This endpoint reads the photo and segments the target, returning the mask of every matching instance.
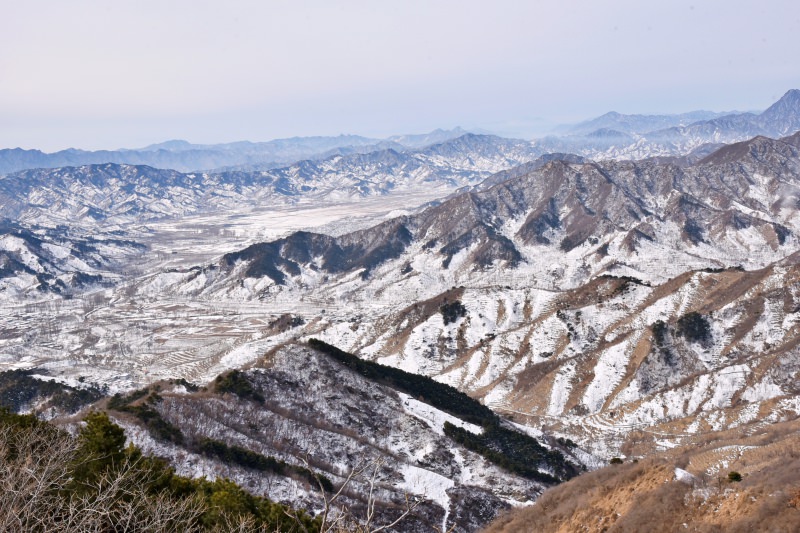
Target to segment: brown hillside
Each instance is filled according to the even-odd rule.
[[[683,449],[675,449],[656,458],[610,466],[579,477],[545,492],[535,505],[510,512],[489,526],[484,533],[511,533],[535,531],[539,533],[604,532],[764,532],[797,533],[800,528],[800,426],[796,419],[738,442],[736,458],[730,457],[730,447],[723,437],[704,445],[699,443]],[[729,482],[727,476],[730,471],[741,472],[742,482]],[[679,466],[694,476],[680,480],[675,476]]]

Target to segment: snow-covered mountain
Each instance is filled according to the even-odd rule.
[[[53,293],[70,295],[88,286],[108,285],[121,280],[117,268],[145,250],[144,246],[134,241],[111,234],[99,238],[76,235],[65,227],[49,228],[30,227],[5,219],[0,219],[0,298],[10,304],[24,301],[33,295]]]
[[[0,228],[0,368],[22,368],[77,387],[96,382],[117,393],[179,377],[208,386],[195,394],[176,386],[135,400],[184,432],[185,444],[154,437],[133,409],[116,413],[136,442],[182,466],[187,474],[232,475],[257,492],[314,506],[320,501],[303,482],[260,476],[197,451],[206,438],[300,465],[305,454],[323,448],[331,454],[313,468],[338,480],[360,455],[387,460],[379,481],[386,501],[397,500],[404,490],[426,499],[419,521],[474,530],[508,504],[536,496],[542,485],[499,470],[465,448],[468,439],[443,444],[439,426],[472,423],[331,362],[304,343],[313,337],[386,366],[430,377],[470,394],[518,424],[501,423],[538,437],[572,439],[574,459],[590,468],[615,455],[640,455],[698,441],[710,430],[749,431],[800,416],[800,133],[778,139],[761,136],[721,147],[708,144],[708,132],[752,128],[791,130],[798,96],[792,92],[763,114],[720,118],[678,128],[686,138],[658,155],[640,134],[606,128],[591,135],[606,151],[552,154],[529,142],[468,134],[417,150],[388,150],[332,156],[268,170],[184,173],[148,167],[110,164],[21,172],[0,178],[0,209],[9,219]],[[424,192],[427,207],[380,212],[369,225],[338,214],[336,231],[275,231],[280,238],[258,239],[283,217],[349,206]],[[216,389],[215,376],[250,366],[244,377],[264,403]],[[592,159],[615,151],[617,139],[637,143],[647,160]],[[288,447],[281,449],[267,427],[279,429]],[[227,226],[233,218],[249,219],[249,225]]]
[[[271,180],[276,191],[284,195],[306,198],[343,199],[348,198],[389,194],[394,192],[436,188],[451,191],[459,187],[475,184],[498,171],[508,169],[535,158],[539,154],[533,150],[528,142],[485,135],[466,134],[459,137],[415,151],[400,152],[391,149],[362,154],[332,157],[322,161],[303,161],[288,167],[252,174],[260,179]],[[230,171],[221,176],[225,181],[247,175]]]
[[[512,167],[535,157],[527,143],[490,136],[466,135],[418,151],[400,152],[390,149],[364,154],[338,155],[319,161],[305,160],[287,167],[258,172],[186,173],[143,166],[110,164],[28,170],[0,178],[0,208],[7,218],[48,226],[77,225],[104,231],[119,225],[202,212],[234,210],[249,207],[300,201],[326,202],[424,189],[445,196],[457,188],[475,184],[495,172]]]
[[[665,341],[674,344],[674,361],[687,361],[681,379],[715,379],[729,368],[725,353],[769,352],[774,328],[792,328],[797,305],[786,299],[782,310],[749,312],[754,295],[796,285],[792,259],[798,250],[800,177],[799,135],[777,140],[760,137],[724,148],[688,167],[654,161],[593,163],[576,158],[535,162],[492,178],[488,185],[465,192],[415,214],[388,219],[376,226],[335,236],[303,231],[227,254],[210,264],[182,267],[118,270],[119,283],[88,292],[85,298],[45,303],[24,318],[28,334],[7,334],[0,342],[4,364],[59,368],[73,378],[84,375],[123,389],[156,379],[180,376],[200,381],[253,360],[263,352],[299,337],[315,336],[369,358],[443,380],[520,416],[577,416],[563,434],[587,427],[584,418],[607,412],[615,402],[630,407],[677,384],[640,380],[619,399],[603,397],[610,382],[632,384],[657,321],[665,322]],[[745,337],[720,335],[709,348],[678,335],[679,321],[693,312],[700,313],[711,331],[741,330]],[[747,398],[791,393],[785,384],[744,380]],[[766,369],[778,364],[789,370],[797,353],[792,336]],[[715,284],[743,288],[707,301],[708,287]],[[716,389],[709,384],[699,404],[711,410]],[[187,177],[177,173],[160,178],[166,190]],[[81,327],[53,328],[66,317],[80,317]],[[15,266],[14,277],[26,276],[33,295],[35,275]],[[424,152],[441,156],[462,153],[438,148]],[[31,255],[45,257],[46,247],[30,245]],[[10,307],[2,312],[5,320],[21,320]],[[522,400],[534,384],[536,403]],[[25,264],[16,254],[5,264]]]
[[[299,137],[262,142],[243,141],[230,143],[203,145],[174,140],[133,149],[90,151],[70,149],[48,154],[38,150],[0,149],[0,175],[12,173],[27,169],[95,165],[111,163],[173,169],[181,172],[222,171],[249,172],[267,171],[305,160],[319,161],[334,157],[390,151],[400,152],[417,151],[436,144],[446,144],[468,133],[464,129],[438,130],[425,134],[395,135],[382,140],[354,135],[341,135],[334,137]],[[775,138],[792,134],[800,129],[800,90],[793,89],[762,113],[719,113],[699,111],[673,115],[626,115],[614,112],[570,127],[561,128],[561,134],[531,141],[525,148],[533,157],[549,153],[572,153],[591,159],[641,159],[649,157],[684,156],[704,145],[737,142],[759,135]],[[522,149],[524,143],[509,140]]]
[[[394,142],[409,148],[421,148],[435,144],[439,144],[466,134],[470,133],[459,127],[449,130],[437,129],[425,134],[417,134],[397,135],[387,138],[388,141]]]
[[[299,232],[279,241],[255,245],[241,252],[225,256],[220,265],[221,275],[210,275],[208,290],[224,290],[228,273],[265,274],[273,284],[286,286],[288,277],[312,284],[321,275],[357,273],[364,280],[377,268],[399,263],[406,275],[435,267],[458,284],[476,277],[475,271],[495,266],[532,269],[540,282],[567,288],[586,282],[592,276],[607,272],[630,274],[649,281],[662,281],[695,267],[760,267],[787,256],[797,243],[798,223],[796,202],[800,196],[798,144],[799,134],[779,141],[762,137],[721,149],[688,169],[655,162],[568,163],[559,159],[483,190],[461,194],[416,215],[389,220],[379,226],[338,237]],[[546,253],[571,259],[554,271],[541,262]],[[665,253],[674,255],[669,265],[654,265]]]
[[[796,334],[800,296],[783,287],[796,287],[800,196],[800,134],[779,141],[761,137],[723,148],[689,168],[651,162],[570,163],[558,160],[480,191],[458,195],[419,214],[386,221],[376,227],[336,237],[303,232],[226,255],[216,265],[142,279],[136,290],[145,299],[166,292],[183,298],[222,301],[249,300],[302,317],[304,323],[281,335],[313,335],[372,359],[450,383],[527,420],[552,424],[602,455],[619,451],[618,430],[685,420],[713,420],[719,410],[778,401],[781,409],[794,409],[800,353]]]

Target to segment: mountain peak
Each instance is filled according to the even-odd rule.
[[[768,112],[771,109],[776,107],[791,106],[795,107],[800,105],[800,89],[791,89],[784,94],[780,99],[767,109]]]
[[[194,147],[190,142],[180,139],[172,139],[160,143],[152,144],[140,149],[142,151],[150,151],[165,150],[169,151],[184,150],[188,150]]]
[[[796,89],[791,89],[785,93],[782,97],[760,115],[771,120],[780,119],[786,119],[790,117],[800,117],[800,90]]]

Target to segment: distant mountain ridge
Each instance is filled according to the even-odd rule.
[[[397,136],[387,139],[370,138],[354,135],[342,135],[331,137],[298,137],[262,142],[245,141],[217,144],[194,144],[181,140],[172,140],[136,149],[86,151],[72,148],[52,153],[18,148],[0,150],[0,175],[27,169],[60,167],[110,163],[151,166],[185,172],[218,169],[226,167],[243,167],[274,168],[306,159],[319,159],[340,153],[345,154],[355,151],[372,151],[393,147],[400,150],[421,148],[429,144],[444,142],[467,133],[460,128],[450,130],[436,130],[427,134]]]
[[[150,232],[143,224],[201,213],[234,213],[274,206],[284,207],[292,203],[314,201],[321,204],[394,194],[415,194],[424,189],[428,200],[446,196],[456,189],[471,186],[497,171],[514,167],[535,157],[527,142],[482,135],[466,134],[420,150],[397,151],[393,149],[333,156],[323,160],[306,160],[286,167],[254,172],[237,171],[184,173],[142,165],[104,164],[48,169],[32,169],[0,177],[0,212],[33,237],[33,230],[51,235],[63,256],[76,256],[68,261],[58,261],[51,257],[50,248],[30,239],[22,241],[13,235],[12,230],[0,224],[0,277],[15,297],[40,291],[66,291],[101,273],[107,277],[106,262],[100,258],[92,268],[79,262],[80,254],[69,251],[98,236],[115,242],[119,233],[130,236]],[[111,256],[126,256],[131,246],[127,244],[102,247]],[[66,276],[67,272],[80,272],[87,276]]]
[[[261,142],[242,141],[216,144],[195,144],[182,140],[171,140],[134,149],[87,151],[73,148],[52,153],[17,148],[0,150],[0,175],[35,168],[53,168],[108,163],[142,165],[188,172],[211,171],[267,171],[304,160],[322,160],[336,155],[363,154],[385,150],[412,151],[447,142],[467,134],[466,130],[459,127],[449,130],[437,129],[425,134],[396,135],[383,139],[353,135],[298,137]],[[548,153],[571,153],[590,159],[642,159],[650,157],[682,157],[705,144],[716,144],[742,141],[760,135],[775,138],[790,135],[800,129],[800,90],[792,89],[761,114],[696,111],[672,115],[628,115],[612,112],[575,125],[560,128],[560,134],[530,141],[530,150],[534,157]]]
[[[672,127],[685,126],[700,121],[713,119],[734,113],[699,110],[685,113],[658,115],[624,114],[613,111],[591,120],[585,121],[572,126],[564,126],[560,129],[571,135],[586,135],[603,129],[614,130],[628,134],[648,132]]]
[[[788,136],[800,130],[800,89],[791,89],[762,113],[742,113],[718,114],[712,118],[686,123],[694,117],[703,116],[703,112],[664,116],[622,115],[617,113],[610,113],[576,126],[564,136],[552,136],[533,141],[533,145],[541,152],[563,152],[574,153],[590,159],[642,159],[650,157],[669,157],[684,156],[706,144],[735,143],[759,136],[778,138]]]
[[[301,199],[322,201],[382,195],[425,188],[441,191],[442,196],[460,187],[473,185],[497,171],[507,169],[533,159],[535,155],[527,142],[482,135],[467,134],[418,150],[397,151],[392,149],[332,156],[322,160],[304,160],[289,166],[261,171],[196,172],[184,173],[142,165],[104,164],[48,169],[25,170],[0,178],[0,206],[5,216],[51,226],[62,224],[81,224],[95,227],[179,216],[202,211],[224,210],[243,205],[267,205],[271,202],[295,201]]]

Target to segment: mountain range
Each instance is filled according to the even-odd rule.
[[[38,150],[25,150],[20,148],[0,150],[0,175],[27,169],[64,167],[111,163],[133,165],[143,165],[186,172],[227,168],[265,169],[279,167],[305,159],[323,159],[337,154],[364,153],[389,148],[397,150],[416,149],[429,145],[443,142],[467,133],[459,127],[452,130],[437,129],[427,134],[402,135],[381,139],[370,138],[354,135],[341,135],[333,137],[299,137],[262,142],[245,141],[219,144],[194,144],[181,140],[174,140],[151,145],[138,149],[86,151],[73,148],[52,153],[45,153]]]
[[[705,111],[697,114],[673,115],[669,117],[610,114],[577,126],[568,135],[561,137],[549,137],[532,142],[541,152],[562,152],[573,153],[594,159],[640,159],[649,157],[685,155],[707,144],[729,143],[743,141],[759,135],[775,138],[791,135],[800,128],[800,90],[792,89],[762,113],[739,113],[725,114],[690,122],[692,116],[704,116]]]
[[[736,113],[715,112],[707,111],[698,111],[669,115],[655,115],[625,114],[612,111],[593,119],[569,126],[561,126],[557,131],[569,135],[584,135],[603,130],[609,130],[628,134],[645,133],[675,127],[685,126],[699,122],[706,121]]]
[[[26,170],[0,178],[0,206],[5,217],[53,226],[69,222],[73,226],[82,223],[103,227],[167,217],[178,217],[194,212],[230,209],[238,205],[264,205],[302,200],[326,201],[425,189],[439,190],[442,195],[463,186],[475,184],[496,171],[514,166],[534,157],[526,142],[467,134],[420,150],[398,152],[390,148],[365,154],[336,155],[320,160],[304,160],[290,166],[257,172],[229,171],[218,173],[183,173],[146,166],[109,163],[76,167]]]
[[[335,155],[362,154],[383,150],[406,151],[443,143],[468,133],[459,127],[451,130],[438,129],[426,134],[396,135],[382,140],[355,135],[341,135],[334,137],[299,137],[262,142],[243,141],[219,144],[194,144],[178,139],[134,149],[90,151],[70,149],[48,154],[38,150],[0,149],[0,175],[27,169],[64,167],[111,163],[131,165],[144,165],[186,172],[196,172],[213,170],[260,171],[281,167],[302,160],[321,160]],[[627,115],[613,112],[573,126],[562,128],[563,135],[531,140],[529,150],[537,156],[552,152],[571,153],[594,159],[640,159],[648,157],[683,156],[705,144],[738,142],[759,135],[776,138],[790,134],[800,128],[800,90],[790,90],[779,100],[762,113],[720,113],[701,111],[672,115]]]
[[[176,140],[130,152],[193,160],[201,152],[236,154],[224,170],[187,172],[114,162],[22,170],[0,177],[0,366],[26,379],[0,379],[0,398],[69,427],[78,408],[106,410],[131,440],[148,453],[167,458],[183,476],[230,477],[253,493],[317,512],[326,504],[318,485],[341,488],[358,465],[370,465],[342,497],[348,508],[366,517],[374,493],[380,522],[390,522],[416,501],[403,530],[477,531],[509,509],[539,498],[548,487],[566,482],[543,499],[555,507],[500,524],[556,523],[566,494],[586,493],[586,506],[609,523],[635,524],[642,516],[614,499],[614,510],[590,491],[610,478],[621,491],[644,485],[664,502],[682,501],[681,513],[726,526],[691,500],[729,506],[727,492],[712,485],[734,465],[755,483],[761,468],[776,472],[775,456],[796,452],[794,435],[800,410],[800,92],[794,89],[763,113],[687,114],[670,118],[608,115],[577,127],[565,137],[528,141],[454,131],[381,140],[347,137],[199,146]],[[280,166],[236,157],[270,152],[289,159]],[[634,464],[566,481],[583,470],[596,470],[613,459]],[[748,486],[745,497],[772,498],[778,489]],[[37,379],[36,393],[13,388]]]

